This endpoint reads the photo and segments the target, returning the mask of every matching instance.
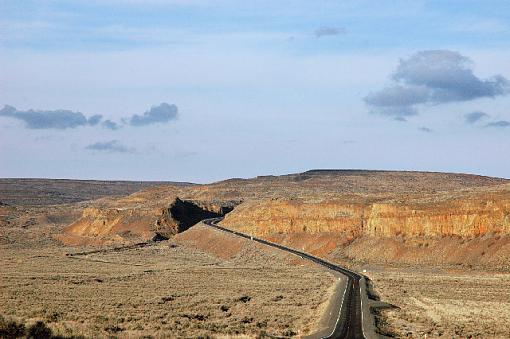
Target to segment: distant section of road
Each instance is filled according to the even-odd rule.
[[[366,314],[367,305],[363,310],[362,299],[360,280],[364,282],[364,277],[354,272],[311,255],[279,244],[274,243],[226,228],[218,225],[222,218],[203,219],[203,223],[211,227],[242,237],[294,254],[304,259],[309,260],[326,268],[347,277],[347,282],[343,291],[343,296],[341,300],[334,300],[334,305],[338,305],[337,309],[331,312],[332,318],[329,323],[332,324],[330,329],[322,331],[309,337],[318,338],[364,338],[369,339],[377,337],[371,329],[369,334],[364,329],[363,319],[364,309]],[[372,328],[371,323],[368,327]]]

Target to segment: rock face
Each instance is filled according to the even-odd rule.
[[[273,199],[274,200],[254,201],[246,202],[227,215],[222,224],[253,235],[286,234],[304,232],[312,234],[328,232],[346,232],[358,236],[362,231],[363,215],[365,208],[362,204],[351,204],[338,201],[326,201],[310,202],[301,200]]]
[[[136,209],[104,208],[90,207],[85,209],[81,218],[67,227],[64,231],[63,241],[70,244],[91,243],[126,241],[136,238],[147,240],[151,239],[158,231],[163,231],[172,232],[172,229],[177,229],[177,225],[165,225],[166,228],[154,226],[158,215],[164,216],[164,209],[146,210]]]
[[[302,232],[313,233],[329,232],[346,233],[356,236],[364,235],[390,237],[400,235],[412,237],[417,236],[439,237],[444,236],[453,236],[470,237],[482,235],[487,233],[510,234],[510,190],[501,190],[490,195],[477,193],[460,195],[456,197],[444,197],[438,201],[421,201],[411,200],[404,202],[387,201],[381,202],[350,203],[342,200],[314,201],[307,201],[299,199],[281,199],[249,202],[240,206],[233,212],[227,215],[223,224],[255,235],[286,234]]]
[[[379,236],[393,236],[401,234],[407,236],[427,236],[431,237],[456,236],[467,238],[483,235],[489,233],[510,234],[510,193],[497,199],[484,196],[478,196],[447,201],[431,204],[412,204],[408,205],[380,204],[374,204],[369,207],[366,212],[365,232],[370,235]]]
[[[396,263],[436,265],[440,264],[485,265],[493,269],[510,269],[510,186],[506,184],[486,188],[418,195],[389,194],[385,196],[364,195],[355,197],[338,194],[336,199],[285,198],[254,200],[242,204],[225,217],[223,225],[328,258],[332,260],[342,260],[346,258],[371,263]]]
[[[179,192],[179,187],[166,186],[151,189],[149,193],[142,191],[120,198],[105,198],[97,200],[84,209],[81,217],[64,229],[57,238],[68,245],[82,245],[131,242],[150,239],[156,235],[156,220],[164,215],[165,208],[173,202]],[[174,225],[167,225],[168,230],[178,226]]]
[[[162,187],[154,190],[144,191],[119,199],[101,199],[91,206],[84,209],[81,217],[64,229],[63,233],[57,238],[68,245],[81,245],[119,243],[153,240],[162,240],[184,231],[201,220],[222,215],[224,211],[233,208],[227,203],[217,202],[185,201],[176,196],[180,193],[179,189]]]

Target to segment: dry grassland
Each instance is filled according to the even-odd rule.
[[[510,273],[494,273],[478,271],[467,271],[463,272],[443,269],[394,268],[390,269],[373,271],[368,274],[375,283],[376,290],[384,301],[388,302],[400,308],[382,311],[380,325],[385,332],[399,337],[428,338],[438,337],[451,338],[510,338]]]
[[[168,241],[147,247],[70,257],[64,255],[70,249],[61,247],[21,248],[0,247],[0,314],[29,324],[42,319],[55,333],[68,336],[81,335],[88,337],[132,337],[151,336],[155,337],[242,336],[258,336],[265,333],[281,336],[289,336],[310,333],[317,324],[332,291],[333,277],[318,267],[296,265],[277,254],[271,254],[248,242],[242,246],[238,254],[227,260],[179,243]]]

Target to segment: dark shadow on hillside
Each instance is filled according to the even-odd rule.
[[[201,207],[190,201],[180,200],[178,197],[175,202],[170,207],[169,211],[171,215],[178,225],[178,231],[179,233],[187,230],[192,226],[205,219],[211,218],[220,217],[226,214],[223,210],[219,213],[207,210]]]

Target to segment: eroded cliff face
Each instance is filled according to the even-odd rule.
[[[65,243],[71,245],[97,244],[117,242],[126,242],[152,239],[158,232],[165,233],[172,233],[172,230],[177,230],[177,224],[170,219],[165,219],[165,224],[156,222],[165,216],[165,208],[146,209],[132,208],[121,209],[117,208],[95,207],[89,207],[84,210],[82,217],[64,229],[63,234],[58,238]]]
[[[260,201],[250,201],[242,204],[226,216],[222,224],[250,234],[261,236],[272,234],[287,234],[303,232],[312,234],[328,232],[347,232],[358,236],[362,231],[362,224],[364,209],[363,204],[352,204],[335,201],[322,201],[312,202],[295,199],[290,200],[284,199],[271,199]]]
[[[458,200],[450,200],[438,203],[428,204],[374,204],[366,208],[365,233],[369,235],[390,237],[395,235],[436,237],[449,236],[458,236],[466,238],[475,237],[489,233],[510,234],[510,196],[502,197],[496,200],[490,197],[478,196],[476,197],[462,198]]]
[[[358,199],[343,199],[323,201],[310,201],[299,199],[272,199],[261,201],[251,201],[243,204],[227,215],[222,224],[226,226],[323,257],[346,264],[355,261],[365,263],[394,264],[398,263],[428,265],[481,265],[489,268],[506,270],[510,268],[510,190],[505,189],[491,193],[469,192],[452,196],[448,195],[400,200],[391,199],[375,202],[368,201],[362,202]]]
[[[261,236],[273,234],[287,234],[305,232],[313,234],[327,232],[347,233],[355,237],[363,235],[390,237],[401,235],[410,237],[419,236],[436,237],[449,236],[472,237],[489,233],[510,234],[510,191],[501,191],[490,195],[474,193],[456,197],[442,197],[437,201],[430,199],[420,200],[376,202],[364,202],[350,203],[344,200],[310,201],[299,199],[277,199],[247,202],[226,216],[223,224],[245,232]]]
[[[152,200],[148,200],[135,196],[111,201],[103,201],[94,206],[85,208],[81,217],[64,229],[63,233],[57,238],[67,244],[74,245],[83,245],[117,243],[125,243],[137,241],[158,240],[167,239],[176,234],[186,230],[203,219],[219,216],[231,209],[230,202],[219,202],[185,201],[177,197]]]

